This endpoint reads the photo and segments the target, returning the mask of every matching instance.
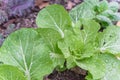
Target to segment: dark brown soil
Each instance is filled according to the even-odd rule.
[[[87,73],[88,72],[78,67],[74,67],[76,68],[73,68],[69,70],[61,71],[62,72],[54,70],[52,73],[47,76],[45,76],[44,80],[85,80],[85,77]]]
[[[49,75],[47,79],[45,80],[49,79],[47,80],[85,80],[85,75],[74,73],[76,72],[69,70],[68,70],[61,72],[55,71]]]

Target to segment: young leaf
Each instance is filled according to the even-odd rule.
[[[5,64],[11,65],[13,66],[17,66],[23,73],[24,71],[24,73],[27,78],[27,80],[42,80],[44,75],[49,74],[54,68],[52,63],[52,59],[51,61],[49,54],[50,56],[50,51],[51,51],[50,49],[44,41],[44,39],[40,38],[41,37],[37,35],[39,34],[33,29],[22,29],[20,30],[19,30],[13,33],[7,38],[3,44],[3,45],[0,50],[0,61],[1,61]]]
[[[104,1],[99,2],[97,6],[95,6],[96,12],[99,13],[100,13],[108,9],[108,2],[106,0],[102,0]]]
[[[77,34],[80,40],[81,41],[85,44],[89,43],[94,42],[95,39],[100,28],[100,26],[96,21],[89,19],[81,19],[81,25],[82,23],[81,30],[76,28],[77,29],[74,28],[75,33]]]
[[[36,22],[38,26],[38,27],[43,28],[51,28],[59,32],[60,33],[62,38],[64,38],[64,30],[68,28],[70,28],[70,27],[72,23],[68,13],[67,12],[62,6],[58,5],[54,4],[56,5],[52,5],[47,7],[39,12],[37,17]]]
[[[119,54],[120,52],[120,28],[115,26],[112,26],[108,28],[103,31],[103,33],[99,33],[99,37],[98,35],[99,39],[99,47],[101,52],[108,52],[112,54]]]
[[[80,29],[75,27],[74,32],[73,32],[66,30],[65,30],[64,34],[65,32],[65,38],[62,40],[58,42],[58,46],[64,55],[64,56],[67,60],[67,66],[69,69],[72,65],[71,66],[69,62],[71,62],[71,65],[72,63],[74,67],[74,63],[75,59],[83,59],[89,57],[90,57],[94,54],[95,48],[95,39],[97,35],[98,31],[100,27],[98,23],[97,23],[93,20],[89,20],[83,19],[85,20],[81,20],[82,26],[83,24],[83,28],[81,31]],[[69,59],[71,58],[72,60]]]
[[[0,65],[0,80],[27,80],[24,75],[18,68],[8,65]]]

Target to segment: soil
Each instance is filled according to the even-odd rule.
[[[38,4],[35,5],[37,6],[32,9],[31,8],[31,12],[24,16],[19,17],[15,16],[17,17],[10,17],[8,21],[5,22],[0,25],[0,44],[1,46],[3,42],[8,35],[16,30],[20,29],[21,28],[37,28],[37,26],[35,22],[36,17],[39,11],[43,8],[51,4],[60,4],[64,6],[68,11],[72,9],[75,6],[83,1],[84,0],[36,0]],[[77,67],[75,68],[74,68],[70,70],[66,70],[62,72],[60,72],[55,70],[50,74],[47,76],[45,76],[44,80],[85,80],[86,71],[81,69]]]
[[[87,73],[88,72],[78,67],[74,67],[76,68],[73,68],[69,70],[62,71],[58,71],[54,70],[52,73],[47,76],[45,76],[44,80],[85,80],[85,77]]]
[[[85,80],[85,75],[80,74],[73,72],[75,71],[68,70],[66,70],[62,72],[56,71],[55,71],[49,75],[49,76],[44,79],[45,80]]]

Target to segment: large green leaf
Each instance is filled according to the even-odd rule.
[[[17,68],[12,66],[6,65],[0,65],[0,80],[27,80],[22,72]]]
[[[100,60],[104,62],[105,66],[105,72],[104,76],[99,79],[96,80],[119,80],[120,78],[120,62],[114,55],[106,53],[107,54],[100,54],[98,55]],[[89,73],[86,78],[88,80],[95,80],[97,79],[93,79],[93,76]],[[94,70],[95,71],[96,71],[95,67]],[[101,64],[100,66],[102,66]],[[98,73],[97,75],[99,75]]]
[[[120,80],[120,60],[117,59],[114,55],[106,54],[102,54],[99,56],[101,59],[102,60],[105,62],[106,66],[105,70],[106,68],[106,71],[105,76],[100,79],[101,80]]]
[[[120,52],[120,28],[116,26],[111,26],[105,30],[101,33],[100,32],[98,37],[99,39],[99,47],[101,52],[109,52],[113,54],[119,54]]]
[[[20,30],[19,30],[11,34],[5,41],[3,45],[0,50],[0,61],[4,62],[4,64],[6,64],[18,67],[23,73],[24,71],[24,73],[27,78],[27,80],[42,80],[44,75],[49,74],[54,68],[52,63],[52,59],[51,61],[49,54],[50,55],[51,50],[50,49],[44,41],[44,39],[37,35],[39,34],[33,29],[22,29]]]
[[[84,2],[74,8],[70,11],[70,15],[72,19],[75,23],[79,20],[81,19],[79,18],[87,18],[91,19],[95,17],[95,13],[93,8],[98,2],[98,0],[85,0]]]
[[[104,64],[104,68],[103,67],[102,71],[101,69],[103,66],[103,64],[101,63],[100,63],[94,59],[94,61],[95,63],[92,62],[92,60],[88,60],[84,61],[81,63],[82,62],[78,63],[81,64],[79,65],[84,67],[82,68],[87,68],[90,72],[88,74],[86,78],[88,80],[119,80],[120,78],[120,62],[114,55],[107,53],[105,54],[98,54],[99,57],[97,58],[104,63]],[[96,73],[95,77],[96,76],[100,76],[102,72],[103,73],[105,74],[100,77],[102,78],[96,79],[94,77],[94,75],[90,75],[94,72],[93,71],[97,71],[95,72],[99,71],[97,70],[101,70],[100,72],[98,73]],[[98,64],[97,63],[99,64],[99,68],[96,64]],[[95,65],[97,66],[97,67],[96,69]],[[90,71],[91,69],[92,71]],[[89,65],[90,64],[92,65]],[[104,70],[104,73],[103,71]]]
[[[58,5],[54,4],[56,5],[52,5],[47,7],[39,12],[37,17],[36,22],[38,26],[38,27],[43,28],[51,28],[59,32],[60,33],[62,38],[64,37],[64,29],[68,28],[71,26],[71,22],[72,23],[68,13],[67,12],[62,6]]]
[[[105,71],[106,71],[105,67],[105,63],[100,59],[99,60],[99,56],[95,55],[96,56],[92,56],[92,57],[81,60],[76,60],[76,64],[83,69],[88,70],[91,75],[92,73],[92,76],[93,80],[99,79],[105,75]]]

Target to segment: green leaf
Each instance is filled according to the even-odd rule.
[[[74,33],[70,31],[67,31],[66,29],[65,36],[65,40],[64,38],[63,43],[59,44],[59,48],[61,45],[61,49],[62,49],[66,59],[69,55],[69,51],[68,47],[69,45],[69,48],[74,49],[78,48],[79,50],[80,47],[77,46],[81,46],[81,50],[82,48],[83,50],[83,46],[88,45],[92,44],[94,42],[100,27],[100,25],[93,20],[83,19],[82,18],[81,22],[83,26],[83,29],[81,30],[78,28],[74,28]],[[88,47],[86,46],[86,50]],[[65,48],[66,46],[67,48]]]
[[[65,30],[65,38],[64,39],[59,41],[58,44],[58,48],[60,48],[66,59],[67,58],[70,56],[70,52],[68,48],[72,43],[74,38],[74,41],[76,41],[76,37],[74,35],[71,31]]]
[[[92,58],[88,58],[80,60],[76,60],[76,64],[83,69],[90,71],[89,72],[92,76],[93,80],[95,79],[99,79],[105,75],[105,71],[106,71],[105,67],[105,63],[100,59],[99,60],[99,56],[95,55],[95,56],[90,57]]]
[[[115,21],[119,21],[120,19],[120,13],[114,13],[113,15],[113,19],[111,20]]]
[[[73,68],[77,66],[75,62],[75,57],[73,56],[71,56],[67,58],[66,61],[67,68],[69,69]]]
[[[78,48],[79,48],[79,42],[80,44],[79,39],[78,37],[77,39],[77,35],[76,37],[73,32],[66,30],[65,33],[65,38],[64,39],[59,41],[58,43],[58,47],[62,52],[66,60],[66,64],[68,69],[69,69],[75,66],[74,61],[74,59],[77,57],[73,56],[75,54],[72,54],[71,49],[71,48],[75,49],[76,47],[76,53]],[[73,47],[72,48],[72,46],[73,46]]]
[[[111,26],[109,27],[102,32],[104,33],[99,33],[99,37],[98,35],[99,41],[99,48],[101,52],[108,52],[112,54],[116,54],[115,55],[120,53],[120,28],[116,26]]]
[[[42,38],[43,38],[46,43],[47,45],[48,43],[48,45],[51,49],[51,51],[55,52],[56,45],[58,40],[62,39],[61,38],[60,34],[55,30],[48,28],[40,28],[36,29],[36,30],[40,36]]]
[[[108,2],[105,0],[102,1],[97,4],[97,6],[95,6],[96,11],[99,13],[100,13],[108,9]]]
[[[103,12],[99,15],[102,15],[107,17],[112,21],[116,21],[120,20],[120,14],[119,13],[115,13],[111,10],[107,10]]]
[[[106,63],[106,69],[105,67],[106,71],[105,76],[100,79],[101,80],[120,80],[120,62],[114,55],[108,54],[102,54],[99,56],[101,59],[102,60]]]
[[[50,49],[51,50],[50,53],[50,58],[52,59],[54,67],[58,66],[63,67],[65,60],[63,55],[57,46],[57,43],[61,38],[60,34],[55,30],[48,28],[41,28],[37,29],[37,31],[38,33],[44,41]]]
[[[50,51],[51,51],[50,49],[44,41],[44,39],[40,38],[41,37],[37,35],[39,34],[33,29],[22,29],[20,30],[19,30],[11,34],[5,41],[2,46],[0,50],[0,61],[4,62],[4,64],[6,64],[18,67],[23,73],[24,71],[24,74],[27,78],[27,80],[43,80],[43,76],[50,73],[54,68],[52,62],[52,60],[50,58]]]
[[[116,2],[110,2],[109,5],[109,9],[113,11],[113,12],[117,12],[119,8],[119,4]]]
[[[86,80],[96,80],[96,79],[93,79],[92,75],[88,72],[87,76],[85,77]],[[97,80],[98,80],[98,79]]]
[[[36,22],[38,26],[38,27],[43,28],[51,28],[59,32],[60,33],[62,38],[64,38],[64,30],[70,28],[70,27],[72,23],[68,13],[67,12],[64,8],[63,6],[58,5],[54,4],[56,5],[52,5],[45,8],[39,12],[37,17]]]
[[[8,65],[0,65],[0,80],[27,80],[24,75],[18,68]]]
[[[120,79],[120,61],[114,55],[106,53],[106,54],[99,54],[99,59],[104,62],[105,65],[105,68],[104,69],[105,69],[105,73],[104,76],[98,79],[94,79],[93,76],[90,73],[88,73],[87,77],[86,77],[87,80],[119,80]],[[94,68],[94,71],[96,71],[96,69]],[[97,75],[99,75],[98,73]],[[100,64],[100,63],[99,64]],[[101,66],[101,65],[100,65]],[[98,70],[98,69],[97,69]]]
[[[98,21],[99,22],[101,23],[103,27],[111,25],[113,25],[112,21],[107,17],[103,15],[97,15],[96,18]]]
[[[100,28],[100,26],[96,21],[89,19],[81,19],[81,21],[82,27],[80,28],[84,28],[78,31],[75,31],[77,35],[79,35],[80,40],[85,44],[87,44],[93,42],[94,42],[95,39]]]
[[[84,2],[85,2],[90,5],[91,5],[92,8],[93,6],[93,5],[97,5],[99,1],[100,0],[84,0]],[[94,3],[95,4],[93,4],[93,3]]]
[[[85,0],[85,1],[71,10],[70,13],[69,13],[74,23],[75,21],[75,23],[79,20],[81,19],[79,18],[87,18],[91,19],[95,17],[95,13],[93,9],[93,8],[98,2],[98,0]],[[89,12],[89,16],[88,14]]]
[[[95,49],[95,39],[97,35],[98,31],[100,27],[98,23],[97,24],[94,20],[90,20],[84,19],[85,20],[81,20],[82,25],[83,29],[81,31],[79,28],[75,27],[73,31],[75,32],[73,32],[66,30],[65,30],[64,34],[65,32],[65,38],[62,40],[58,42],[58,46],[64,55],[65,59],[66,57],[67,63],[67,67],[69,68],[74,66],[75,65],[74,61],[76,60],[74,59],[82,59],[87,57],[91,57],[94,53]],[[71,62],[71,66],[70,64]]]

